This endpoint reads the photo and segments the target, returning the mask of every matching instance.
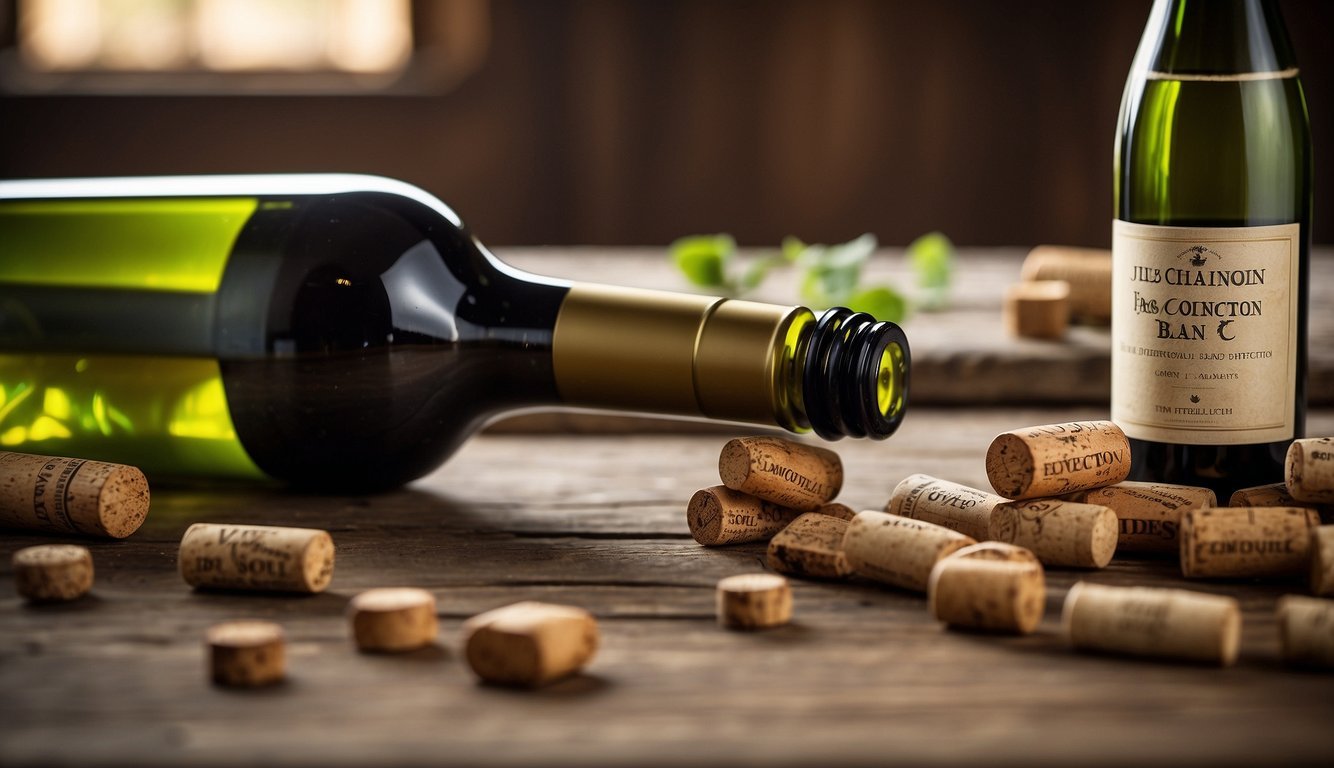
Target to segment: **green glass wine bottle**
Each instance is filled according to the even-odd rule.
[[[493,258],[442,202],[409,184],[367,175],[305,175],[0,181],[0,449],[121,461],[138,465],[153,477],[263,477],[326,488],[386,488],[418,477],[442,463],[477,427],[506,410],[555,405],[650,412],[775,425],[832,439],[845,435],[887,438],[906,413],[909,346],[899,326],[841,308],[817,318],[807,309],[701,296],[563,282],[522,273]]]
[[[1304,432],[1312,159],[1306,106],[1297,67],[1276,2],[1265,0],[1156,0],[1125,88],[1117,134],[1114,173],[1112,415],[1132,440],[1133,478],[1211,486],[1224,500],[1237,488],[1280,481],[1286,445]]]

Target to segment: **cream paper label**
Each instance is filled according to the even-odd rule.
[[[1150,226],[1115,221],[1113,228],[1112,418],[1130,437],[1157,442],[1218,445],[1273,442],[1293,438],[1298,326],[1299,224],[1227,228]]]

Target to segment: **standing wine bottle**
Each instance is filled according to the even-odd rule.
[[[1285,447],[1304,432],[1309,251],[1311,215],[1311,155],[1307,113],[1297,67],[1276,2],[1265,0],[1156,0],[1123,96],[1115,152],[1115,220],[1113,230],[1112,416],[1131,439],[1134,478],[1212,487],[1224,499],[1236,488],[1281,481]]]
[[[0,183],[0,449],[129,462],[156,476],[264,477],[323,487],[388,487],[431,471],[483,422],[506,410],[551,404],[642,411],[769,424],[822,435],[886,437],[896,429],[906,408],[909,347],[899,326],[839,308],[817,318],[805,308],[559,281],[524,274],[495,260],[441,201],[408,184],[368,175],[310,175],[18,181]]]

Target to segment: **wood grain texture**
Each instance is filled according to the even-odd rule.
[[[376,497],[322,497],[259,489],[154,489],[154,507],[137,535],[120,542],[85,542],[98,562],[98,583],[90,596],[65,605],[29,607],[11,593],[0,597],[0,763],[10,768],[37,765],[514,765],[711,764],[1021,763],[1025,765],[1228,764],[1327,759],[1334,677],[1283,668],[1273,610],[1280,595],[1305,589],[1300,582],[1183,582],[1173,559],[1124,559],[1099,572],[1048,569],[1046,617],[1030,637],[994,637],[945,630],[929,616],[924,596],[857,582],[838,584],[793,580],[794,622],[762,634],[726,632],[715,625],[714,586],[725,575],[764,572],[764,544],[707,549],[689,539],[684,503],[715,474],[719,435],[524,436],[492,434],[473,439],[448,465],[409,488]],[[1239,663],[1224,670],[1075,653],[1058,635],[1060,607],[1071,584],[1080,579],[1102,584],[1176,586],[1238,597],[1245,619]],[[215,521],[321,527],[334,535],[340,563],[328,592],[311,596],[193,592],[175,572],[175,544],[191,522]],[[976,487],[985,481],[983,455],[992,435],[1022,425],[1099,417],[1095,409],[1009,410],[920,410],[891,441],[838,443],[848,480],[839,499],[856,508],[880,508],[897,482],[918,471]],[[520,600],[574,604],[592,611],[601,626],[602,648],[583,673],[539,691],[519,692],[476,684],[461,658],[460,631],[466,617]],[[356,592],[379,586],[420,586],[435,595],[441,620],[440,640],[425,649],[396,656],[359,655],[349,637],[344,610]],[[287,633],[287,681],[268,690],[240,692],[213,688],[207,680],[202,634],[209,625],[240,617],[277,621]],[[60,539],[7,532],[0,536],[0,582],[13,583],[8,558],[21,547]],[[1334,434],[1334,411],[1317,411],[1309,421],[1312,434]]]

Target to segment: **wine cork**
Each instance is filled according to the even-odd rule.
[[[1045,584],[1042,566],[1034,562],[1017,562],[975,557],[961,557],[956,553],[937,562],[932,570],[928,585],[928,606],[933,618],[952,627],[1023,634],[1030,634],[1042,619],[1045,602]]]
[[[438,635],[438,622],[435,597],[426,590],[414,588],[376,588],[359,593],[349,602],[348,615],[355,644],[361,651],[394,653],[415,650],[431,644]]]
[[[1110,250],[1041,245],[1030,250],[1021,267],[1021,279],[1027,281],[1061,280],[1069,285],[1069,310],[1072,317],[1082,322],[1097,325],[1108,325],[1111,319],[1112,269]]]
[[[1017,283],[1010,286],[1005,294],[1003,306],[1003,318],[1007,329],[1011,335],[1024,338],[1047,339],[1059,339],[1066,334],[1070,316],[1070,284],[1062,280],[1043,280]]]
[[[1279,600],[1276,611],[1283,659],[1290,664],[1334,668],[1334,601],[1294,595],[1286,595]]]
[[[775,536],[769,543],[767,551],[767,565],[774,570],[796,576],[831,579],[844,578],[851,572],[842,549],[843,540],[848,526],[848,521],[814,512],[803,514]]]
[[[984,539],[988,537],[990,515],[996,505],[1005,502],[1004,498],[963,485],[923,474],[913,474],[901,481],[894,489],[885,509],[887,513],[929,522],[957,531],[975,539]]]
[[[926,591],[931,571],[938,560],[964,547],[977,543],[972,538],[939,525],[872,510],[860,511],[849,524],[842,549],[854,574],[893,586],[922,592]]]
[[[1334,525],[1317,526],[1311,533],[1310,550],[1310,587],[1313,594],[1323,596],[1334,596]]]
[[[948,557],[976,559],[1001,562],[1026,563],[1040,565],[1040,561],[1032,551],[1026,548],[1012,544],[996,541],[984,541],[962,548],[953,553]]]
[[[58,602],[74,600],[89,592],[93,584],[94,570],[91,553],[84,547],[72,545],[39,545],[21,549],[15,552],[12,559],[16,588],[19,595],[32,602]]]
[[[1289,447],[1286,458],[1286,484],[1289,493],[1298,501],[1329,504],[1334,502],[1334,437],[1296,439]]]
[[[990,538],[1030,549],[1044,565],[1086,568],[1103,568],[1110,562],[1118,544],[1118,522],[1115,512],[1105,506],[1048,499],[1006,502],[996,507],[991,518]]]
[[[687,523],[695,541],[704,546],[718,546],[766,540],[784,528],[803,513],[722,486],[717,486],[696,491],[687,506]]]
[[[819,507],[814,511],[820,514],[832,517],[846,521],[850,521],[856,515],[856,510],[844,504],[837,502],[830,502]]]
[[[285,674],[285,636],[281,627],[273,622],[254,620],[227,621],[213,626],[206,631],[206,643],[209,649],[211,678],[215,684],[232,687],[262,687],[283,681]]]
[[[986,458],[987,476],[995,491],[1006,498],[1018,500],[1053,496],[1110,485],[1126,479],[1130,470],[1130,452],[1128,440],[1120,428],[1110,421],[1088,421],[1036,426],[999,434],[990,445]]]
[[[1179,550],[1178,531],[1183,510],[1217,506],[1216,494],[1210,489],[1191,486],[1144,482],[1124,481],[1117,484],[1087,491],[1083,498],[1085,503],[1102,505],[1111,508],[1118,518],[1118,534],[1117,551],[1177,554]]]
[[[42,456],[0,451],[0,526],[64,534],[73,534],[120,539],[130,536],[142,525],[148,513],[150,496],[147,480],[139,469],[131,466],[73,458]]]
[[[716,592],[716,610],[719,624],[727,628],[752,630],[776,627],[789,623],[792,617],[793,605],[791,589],[786,579],[775,574],[752,573],[726,577],[718,582]]]
[[[1182,574],[1189,578],[1224,577],[1284,577],[1305,573],[1310,555],[1311,531],[1320,524],[1316,511],[1297,507],[1275,507],[1245,508],[1223,507],[1188,510],[1183,514],[1180,532],[1180,558]]]
[[[719,461],[719,471],[723,484],[732,489],[787,507],[804,511],[816,509],[836,496],[843,484],[843,468],[839,456],[830,450],[773,437],[750,437],[730,440],[722,450]]]
[[[323,530],[301,528],[203,523],[190,525],[181,541],[178,558],[180,572],[184,580],[193,587],[266,591],[317,593],[323,591],[332,579],[335,549],[331,537]]]
[[[1303,507],[1318,509],[1318,505],[1297,500],[1288,493],[1286,481],[1270,484],[1241,489],[1234,492],[1229,500],[1228,506],[1233,507]]]
[[[1064,604],[1062,620],[1069,642],[1077,648],[1133,655],[1182,659],[1228,666],[1235,662],[1240,644],[1241,616],[1238,602],[1233,598],[1175,589],[1140,587],[1114,587],[1078,582],[1070,589]]]
[[[542,686],[577,672],[593,657],[599,642],[598,626],[593,616],[583,609],[571,606],[528,601],[513,604],[472,617],[463,624],[465,655],[470,666],[480,679],[490,683],[530,688]]]

